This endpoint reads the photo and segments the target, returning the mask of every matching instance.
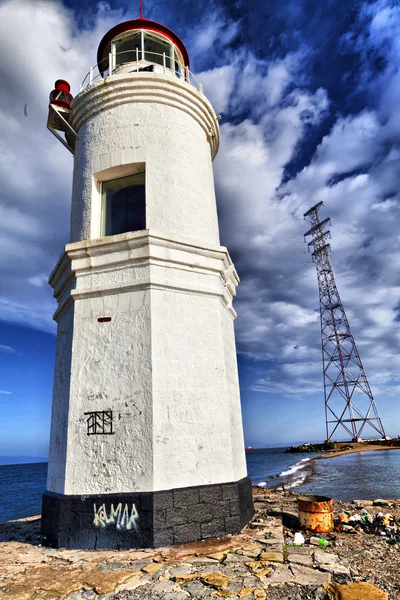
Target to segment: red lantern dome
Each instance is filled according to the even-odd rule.
[[[70,104],[73,98],[70,92],[70,85],[67,81],[59,79],[55,83],[55,88],[50,94],[50,104],[70,109]]]
[[[139,18],[118,24],[106,33],[99,44],[97,58],[99,71],[103,75],[108,67],[109,53],[114,52],[117,57],[116,65],[133,61],[139,52],[139,58],[156,63],[161,63],[160,56],[165,54],[169,63],[169,68],[176,70],[176,66],[189,67],[190,63],[187,50],[181,39],[171,30],[162,24],[143,18]]]

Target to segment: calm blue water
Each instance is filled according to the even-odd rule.
[[[0,466],[0,523],[5,521],[37,515],[41,513],[41,498],[46,486],[47,468],[47,463],[33,463],[22,465],[10,465]]]
[[[246,454],[249,475],[253,483],[263,483],[268,487],[283,483],[290,491],[326,495],[347,502],[357,499],[391,499],[400,498],[400,450],[372,451],[351,454],[318,461],[308,461],[307,459],[320,454],[283,454],[284,449],[249,450]],[[273,476],[274,468],[278,476]],[[279,470],[281,463],[283,468]]]
[[[313,461],[303,484],[295,488],[296,491],[326,495],[336,498],[348,503],[354,499],[393,499],[400,498],[400,449],[394,450],[387,450],[357,453],[342,456],[325,460]]]
[[[354,499],[400,498],[400,450],[380,451],[357,453],[324,460],[310,461],[312,457],[321,455],[312,453],[296,454],[285,454],[283,448],[246,451],[246,456],[249,475],[253,483],[262,484],[269,487],[282,484],[291,491],[326,495],[348,502]],[[42,495],[46,487],[47,463],[0,466],[0,523],[6,521],[40,514]]]

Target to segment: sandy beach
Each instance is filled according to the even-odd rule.
[[[369,444],[368,442],[355,442],[349,443],[343,442],[345,443],[338,443],[339,449],[340,446],[347,447],[351,445],[353,449],[339,450],[331,450],[323,451],[322,455],[311,459],[312,461],[316,460],[320,460],[327,459],[344,455],[348,454],[359,453],[369,451],[398,450],[400,450],[400,446],[380,445]]]

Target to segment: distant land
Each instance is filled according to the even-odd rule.
[[[26,464],[31,463],[39,463],[48,461],[48,459],[44,457],[37,457],[20,455],[20,456],[0,456],[0,465]]]
[[[303,441],[289,442],[285,442],[266,444],[262,446],[256,445],[254,445],[254,449],[271,449],[284,447],[297,446],[305,443],[323,443],[323,440],[319,439],[321,440],[313,440],[310,442],[308,439],[307,442]]]

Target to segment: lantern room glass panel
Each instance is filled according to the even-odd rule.
[[[131,62],[136,61],[136,48],[139,52],[139,61],[141,58],[141,32],[137,31],[129,34],[129,35],[117,40],[115,40],[114,44],[116,56],[116,65],[120,65],[127,62]]]
[[[171,51],[172,43],[165,39],[160,36],[144,32],[144,56],[147,61],[163,65],[163,55],[165,52],[166,67],[172,69],[171,60]]]
[[[102,236],[107,236],[146,229],[145,183],[145,173],[137,174],[104,182],[102,184]]]

